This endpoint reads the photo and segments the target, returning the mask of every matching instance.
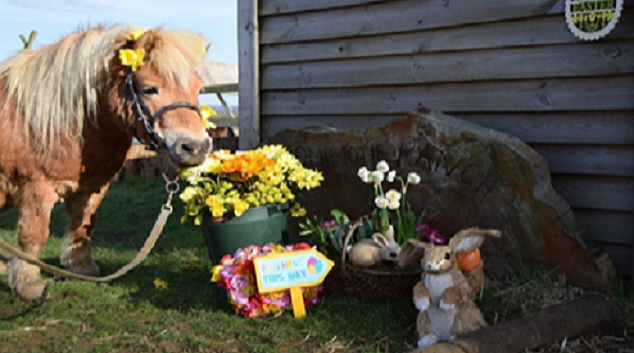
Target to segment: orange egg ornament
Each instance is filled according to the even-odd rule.
[[[467,253],[461,252],[456,254],[457,263],[459,267],[462,271],[470,271],[475,268],[479,266],[481,262],[481,257],[479,249],[476,248],[474,251]]]

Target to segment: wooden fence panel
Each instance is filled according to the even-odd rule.
[[[634,144],[634,111],[601,111],[599,112],[557,112],[538,114],[521,113],[515,114],[455,114],[460,118],[477,124],[504,132],[519,138],[523,141],[530,144],[598,144],[605,145]]]
[[[365,5],[373,3],[386,2],[386,0],[307,0],[270,0],[266,1],[261,1],[259,11],[261,17],[279,14],[285,14],[299,12],[319,10],[330,9],[344,7]]]
[[[430,83],[482,81],[517,79],[593,76],[607,76],[634,73],[634,41],[630,40],[624,42],[610,43],[544,46],[539,47],[486,50],[455,53],[445,53],[369,58],[363,58],[355,60],[339,60],[265,66],[261,68],[262,90],[314,88],[339,88]]]
[[[631,212],[634,211],[634,178],[621,178],[564,176],[552,175],[552,184],[556,191],[574,208],[596,209]]]
[[[605,112],[551,112],[539,114],[521,113],[513,114],[505,113],[493,114],[455,114],[453,115],[470,122],[506,133],[516,137],[529,144],[590,144],[613,145],[634,144],[634,111],[609,111]],[[264,140],[287,128],[322,127],[331,127],[339,129],[359,129],[371,127],[381,127],[392,121],[403,119],[405,114],[395,114],[375,115],[365,114],[363,115],[315,115],[263,116],[262,135]]]
[[[380,34],[402,32],[443,27],[452,27],[472,23],[492,22],[510,19],[530,17],[547,13],[556,0],[495,1],[485,0],[430,0],[423,2],[419,0],[407,0],[403,1],[389,1],[358,7],[266,17],[261,18],[261,44],[283,43]]]
[[[595,111],[610,110],[634,110],[634,76],[619,76],[617,77],[553,79],[535,80],[482,82],[472,83],[454,83],[397,87],[381,87],[338,89],[316,89],[296,91],[263,91],[262,115],[374,114],[404,114],[410,111],[424,107],[449,113],[462,112],[524,112],[528,111],[589,110]]]
[[[607,243],[622,244],[626,245],[634,243],[634,213],[630,212],[618,212],[601,210],[579,209],[573,209],[574,214],[578,223],[585,229],[587,238]]]
[[[521,27],[517,22],[497,22],[423,31],[348,38],[314,42],[262,45],[261,50],[261,63],[265,65],[269,64],[338,59],[416,54],[452,51],[454,56],[461,56],[454,51],[511,47],[549,45],[558,44],[580,44],[579,40],[570,33],[565,24],[561,15],[531,18],[522,21]],[[603,42],[634,37],[634,21],[621,21],[617,27],[601,41]],[[624,18],[634,18],[634,9],[628,9],[623,13]]]
[[[533,145],[532,147],[547,160],[551,173],[589,175],[616,176],[634,176],[634,146],[595,146],[573,145]]]
[[[239,54],[240,58],[239,67],[239,126],[240,131],[239,140],[240,148],[247,149],[257,146],[260,140],[260,107],[259,47],[259,31],[257,7],[257,0],[238,0],[238,15],[239,29],[238,33],[239,41]]]

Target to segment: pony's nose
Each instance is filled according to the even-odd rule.
[[[184,166],[194,166],[202,163],[205,159],[211,147],[211,139],[207,137],[202,139],[184,138],[179,139],[175,144],[175,153],[180,164]]]

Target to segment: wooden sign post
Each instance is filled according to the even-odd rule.
[[[301,288],[306,287],[316,286],[322,283],[326,276],[334,265],[334,263],[323,255],[314,249],[296,251],[285,253],[274,253],[262,257],[258,257],[253,260],[255,272],[258,288],[260,293],[267,293],[289,289],[294,314],[296,318],[303,318],[306,314]]]

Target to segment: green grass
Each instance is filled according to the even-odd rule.
[[[417,313],[410,299],[376,302],[371,302],[335,295],[326,296],[317,307],[310,308],[305,319],[297,320],[288,312],[264,318],[248,319],[234,314],[219,288],[209,281],[210,264],[200,229],[192,225],[179,225],[182,206],[176,199],[175,210],[154,250],[141,265],[125,276],[107,284],[96,284],[55,279],[47,275],[49,299],[39,304],[24,303],[13,296],[6,284],[6,275],[0,276],[0,353],[41,352],[348,352],[408,352],[415,342],[415,321]],[[148,235],[166,197],[162,180],[144,181],[130,179],[113,185],[97,214],[97,227],[93,235],[93,255],[105,275],[112,273],[132,259]],[[512,279],[488,282],[482,297],[477,302],[489,324],[511,319],[530,311],[554,304],[557,298],[573,298],[583,294],[565,286],[555,274],[542,271],[523,271]],[[57,265],[60,245],[66,222],[62,205],[57,205],[52,216],[51,236],[41,256],[46,262]],[[634,330],[634,295],[621,284],[615,286],[614,292],[625,305],[623,317],[619,319],[621,325]],[[16,211],[0,214],[0,237],[15,243]],[[153,282],[158,277],[168,283],[168,288],[162,291],[155,288]]]
[[[177,200],[174,212],[152,253],[141,265],[123,277],[107,284],[96,284],[74,281],[58,280],[46,275],[50,299],[38,304],[24,303],[13,296],[6,284],[6,275],[0,276],[0,352],[317,352],[385,352],[409,351],[415,341],[414,326],[416,311],[410,300],[375,302],[366,302],[336,295],[328,296],[316,307],[309,309],[307,318],[297,321],[289,311],[275,317],[248,319],[235,315],[215,284],[209,282],[210,264],[200,229],[193,225],[179,225],[182,207]],[[162,181],[141,181],[132,179],[113,185],[97,214],[97,227],[93,235],[93,256],[101,267],[103,274],[110,274],[131,260],[142,245],[152,226],[166,197]],[[66,222],[62,205],[57,205],[52,216],[51,236],[45,247],[41,259],[59,266],[58,254]],[[15,244],[16,211],[0,214],[0,237]],[[155,289],[153,282],[158,277],[169,283],[165,291]]]

